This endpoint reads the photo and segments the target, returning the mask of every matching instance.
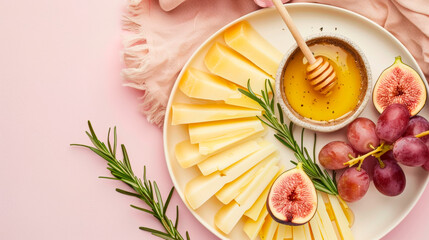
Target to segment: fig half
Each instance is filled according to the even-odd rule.
[[[311,180],[303,170],[302,167],[302,163],[298,163],[297,167],[284,172],[275,180],[268,194],[266,206],[269,213],[276,222],[283,224],[294,226],[303,225],[312,219],[317,209],[317,197],[316,190]]]
[[[383,71],[376,82],[373,92],[373,102],[377,110],[381,113],[389,104],[396,103],[404,104],[408,109],[412,117],[415,115],[424,107],[426,100],[426,88],[424,82],[418,73],[411,67],[403,63],[399,55],[395,60],[394,64]]]

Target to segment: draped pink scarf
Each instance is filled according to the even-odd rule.
[[[201,43],[222,26],[243,15],[266,6],[270,6],[270,0],[215,0],[146,0],[128,0],[128,10],[124,17],[123,26],[125,31],[123,57],[125,68],[121,71],[127,86],[142,90],[142,111],[149,121],[157,125],[162,126],[169,94],[176,78],[182,67],[194,51]],[[429,80],[429,5],[426,0],[415,0],[411,1],[401,0],[313,0],[295,0],[291,1],[283,0],[283,2],[312,2],[337,6],[353,11],[371,19],[389,31],[407,47],[419,64],[425,75]]]

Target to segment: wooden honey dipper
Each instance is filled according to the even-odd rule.
[[[329,93],[332,88],[336,85],[336,75],[334,70],[331,64],[321,57],[315,58],[293,22],[292,19],[283,4],[280,0],[272,0],[272,1],[291,33],[308,62],[307,71],[307,78],[315,91],[317,91],[325,95]]]

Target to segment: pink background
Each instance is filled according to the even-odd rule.
[[[167,194],[172,184],[163,155],[162,131],[148,123],[138,110],[140,92],[122,86],[120,57],[121,39],[120,20],[126,1],[78,0],[73,1],[37,0],[12,1],[0,0],[0,104],[2,111],[0,118],[0,147],[2,154],[0,173],[0,239],[158,239],[140,230],[138,226],[161,227],[150,216],[129,207],[130,203],[141,205],[139,201],[115,192],[115,187],[124,187],[119,182],[97,179],[99,175],[109,176],[105,162],[88,150],[69,146],[70,142],[90,144],[84,133],[87,128],[86,121],[91,120],[100,138],[105,140],[108,127],[117,125],[120,143],[126,144],[136,173],[141,173],[144,165],[149,169],[148,177],[157,181],[163,194]],[[425,239],[428,235],[427,218],[429,211],[429,190],[426,190],[414,209],[384,240]],[[217,239],[198,222],[175,194],[171,206],[180,205],[180,231],[189,230],[192,239]],[[382,203],[374,203],[373,208]]]

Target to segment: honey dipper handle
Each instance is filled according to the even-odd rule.
[[[305,57],[308,61],[310,65],[314,63],[316,60],[311,51],[302,37],[292,20],[292,19],[283,4],[280,0],[272,0],[272,1],[282,18],[286,24],[289,30],[303,53]]]

